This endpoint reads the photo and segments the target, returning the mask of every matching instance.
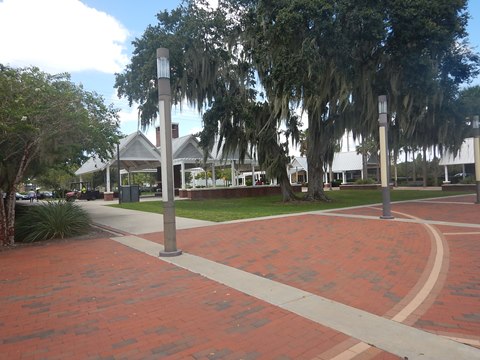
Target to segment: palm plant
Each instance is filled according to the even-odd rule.
[[[47,240],[55,238],[64,238],[86,233],[90,227],[90,217],[81,207],[73,203],[61,201],[59,202],[49,202],[35,206],[29,206],[24,211],[20,212],[16,222],[15,231],[17,240],[25,242],[31,242]]]

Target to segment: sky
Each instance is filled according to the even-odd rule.
[[[37,66],[42,70],[50,73],[69,72],[73,82],[83,85],[86,90],[94,91],[103,96],[106,103],[112,103],[120,109],[121,131],[126,134],[132,133],[138,129],[138,119],[136,106],[130,108],[126,100],[118,98],[114,89],[115,73],[122,72],[128,63],[133,49],[131,42],[142,35],[147,26],[157,24],[156,15],[159,11],[171,10],[179,5],[182,0],[0,0],[0,63],[14,67]],[[196,110],[182,105],[182,110],[173,108],[171,121],[179,123],[180,136],[195,133],[201,130],[201,117]],[[469,0],[469,12],[471,17],[468,28],[470,44],[480,53],[480,0]],[[145,133],[153,143],[155,138],[153,127]],[[479,77],[470,85],[480,85]],[[217,0],[210,0],[213,5]]]

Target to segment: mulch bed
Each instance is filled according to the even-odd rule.
[[[43,246],[47,246],[51,244],[56,244],[56,243],[76,241],[83,240],[89,240],[105,238],[109,238],[115,236],[112,233],[97,227],[92,226],[87,233],[80,235],[75,236],[61,239],[61,238],[52,239],[30,243],[26,243],[18,242],[11,246],[0,246],[0,252],[3,251],[24,248],[22,247]]]

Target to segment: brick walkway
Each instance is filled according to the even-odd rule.
[[[109,239],[56,242],[0,252],[0,359],[310,359],[332,359],[339,355],[344,359],[395,359],[399,357],[368,346],[348,336],[206,278],[136,251]],[[310,214],[227,224],[177,231],[177,242],[183,251],[316,294],[394,320],[413,301],[435,267],[435,257],[441,244],[443,252],[438,277],[425,299],[402,321],[411,326],[480,346],[480,205],[471,205],[474,196],[400,204],[391,206],[396,218],[413,217],[464,224],[471,227],[438,225],[433,227],[437,240],[427,225],[377,219],[381,209],[366,208],[335,211],[340,215],[359,214],[376,216],[364,219]],[[141,234],[144,239],[158,242],[163,238],[161,233]]]

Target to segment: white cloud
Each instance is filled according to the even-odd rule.
[[[89,7],[78,0],[3,0],[0,4],[0,63],[16,66],[37,66],[47,72],[74,72],[86,70],[94,70],[107,73],[120,72],[128,61],[128,57],[125,52],[125,44],[129,32],[112,16]]]

